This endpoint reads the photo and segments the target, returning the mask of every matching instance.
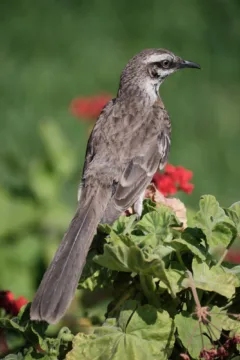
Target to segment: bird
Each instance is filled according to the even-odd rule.
[[[73,299],[91,244],[99,223],[111,224],[126,210],[132,205],[137,216],[141,216],[144,193],[146,188],[150,183],[154,174],[158,169],[162,170],[167,162],[171,141],[171,121],[159,93],[159,87],[168,76],[183,68],[193,68],[200,69],[200,65],[191,61],[187,61],[175,55],[169,50],[156,48],[157,49],[145,49],[133,57],[127,64],[121,73],[119,87],[116,97],[109,101],[100,114],[88,140],[76,212],[50,265],[45,273],[31,305],[30,312],[30,320],[45,321],[51,324],[57,323],[62,317]]]

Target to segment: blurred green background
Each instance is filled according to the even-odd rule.
[[[197,207],[200,195],[208,193],[214,194],[223,206],[227,206],[239,199],[239,183],[240,171],[239,162],[240,103],[239,99],[240,85],[240,4],[239,0],[173,0],[168,2],[160,0],[84,0],[16,0],[0,2],[0,195],[0,289],[9,289],[17,295],[25,295],[30,301],[43,273],[73,214],[76,203],[77,186],[80,178],[90,123],[78,121],[69,113],[69,106],[72,99],[79,96],[89,96],[104,92],[116,95],[120,73],[130,57],[145,48],[162,47],[169,49],[185,59],[201,63],[202,71],[182,71],[169,78],[161,88],[161,95],[171,116],[173,129],[170,163],[183,166],[193,171],[195,188],[191,196],[181,195],[188,206]]]

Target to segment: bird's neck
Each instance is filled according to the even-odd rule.
[[[129,100],[134,99],[134,100],[138,99],[139,101],[139,105],[144,102],[144,106],[149,106],[153,105],[156,101],[161,101],[162,103],[159,93],[159,88],[160,84],[153,83],[149,83],[145,84],[137,83],[139,84],[125,84],[119,87],[119,88],[117,96],[119,99],[124,98]]]

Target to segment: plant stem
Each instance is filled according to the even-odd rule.
[[[154,307],[158,307],[160,306],[160,302],[158,297],[155,292],[156,290],[156,284],[154,283],[152,275],[145,275],[140,273],[139,276],[141,287],[145,296],[148,300],[149,304],[156,306]]]
[[[220,266],[222,263],[229,250],[228,247],[224,252],[223,254],[220,258],[216,265],[216,266]]]
[[[198,308],[201,308],[201,306],[197,292],[194,282],[192,275],[193,274],[189,271],[187,271],[188,276],[190,281],[190,285],[195,303]]]
[[[182,259],[181,255],[179,251],[176,252],[176,253],[178,260],[183,267],[186,268],[186,267]]]

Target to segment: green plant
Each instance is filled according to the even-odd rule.
[[[0,225],[0,242],[1,246],[0,259],[0,270],[1,274],[0,289],[7,289],[12,291],[16,294],[31,298],[46,266],[49,262],[63,233],[67,226],[72,214],[72,208],[65,198],[66,188],[73,175],[78,172],[78,161],[75,153],[57,123],[50,120],[42,121],[39,131],[42,143],[42,152],[41,157],[36,157],[31,160],[26,168],[21,168],[19,173],[24,174],[21,185],[11,186],[4,188],[0,186],[0,210],[1,214]],[[17,179],[19,174],[15,174]]]
[[[183,229],[174,212],[168,207],[153,202],[149,199],[145,200],[142,218],[138,222],[135,215],[121,217],[112,225],[99,225],[98,232],[91,248],[79,287],[92,290],[102,288],[112,288],[113,298],[106,310],[104,323],[99,327],[93,327],[91,334],[78,333],[75,337],[68,332],[64,355],[68,360],[83,359],[116,360],[121,358],[128,359],[174,359],[178,357],[198,359],[232,358],[239,355],[240,329],[238,310],[240,279],[240,268],[223,261],[229,248],[238,236],[240,224],[240,204],[236,203],[228,209],[221,208],[213,196],[207,195],[200,199],[200,209],[191,221],[192,225]],[[26,340],[24,353],[25,359],[45,358],[49,355],[51,359],[61,358],[60,352],[59,338],[49,340],[42,329],[43,324],[28,321],[28,305],[23,313],[25,317],[25,328],[22,324],[22,315],[14,319],[1,319],[2,328],[12,328],[21,333]],[[29,330],[36,335],[29,343]],[[38,343],[44,352],[39,352]]]

